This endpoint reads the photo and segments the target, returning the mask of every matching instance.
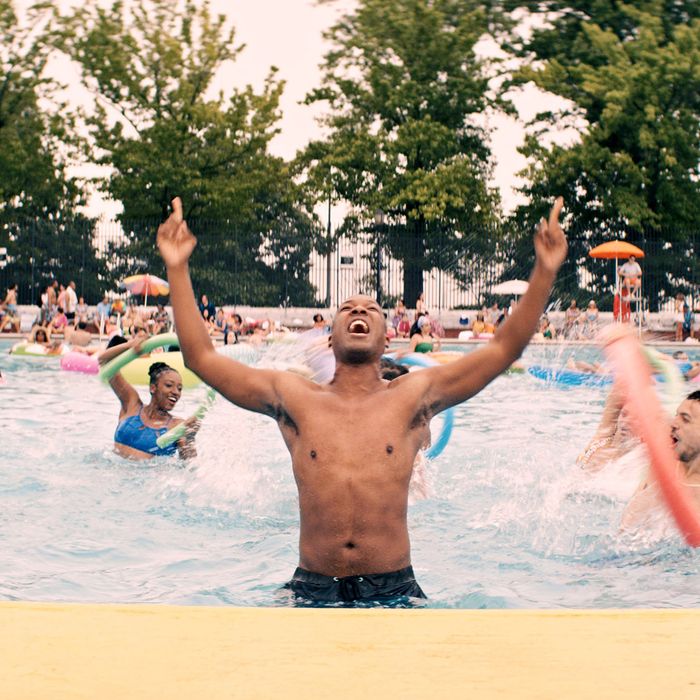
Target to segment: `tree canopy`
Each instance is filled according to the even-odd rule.
[[[651,0],[633,4],[599,1],[537,4],[556,13],[544,27],[538,29],[521,45],[521,54],[534,60],[517,74],[517,82],[533,81],[538,87],[568,100],[564,108],[537,115],[536,126],[521,151],[530,159],[523,190],[530,201],[517,215],[530,223],[543,214],[548,195],[563,194],[572,220],[584,239],[591,236],[618,237],[624,235],[633,240],[663,237],[670,241],[684,242],[700,217],[700,10],[696,3]],[[545,136],[548,130],[564,125],[578,130],[579,138],[569,145],[557,145]],[[670,246],[666,255],[649,262],[660,273],[680,251]],[[574,267],[585,260],[585,246],[572,247],[570,278],[575,282]],[[670,294],[683,280],[669,278],[666,285]]]
[[[53,47],[52,38],[56,22],[52,3],[40,3],[29,8],[24,21],[20,21],[10,0],[0,0],[0,220],[9,221],[19,216],[36,217],[70,215],[81,202],[81,187],[66,175],[67,159],[76,140],[71,115],[57,96],[59,86],[45,75],[46,64]]]
[[[307,265],[313,230],[312,221],[285,162],[267,152],[269,143],[278,131],[279,101],[284,85],[272,67],[260,93],[249,87],[211,94],[213,81],[222,66],[230,72],[242,46],[236,45],[234,29],[227,26],[225,15],[213,16],[208,2],[153,0],[128,3],[118,1],[107,7],[93,6],[79,11],[71,20],[66,47],[82,67],[85,85],[96,94],[95,111],[89,118],[94,161],[109,167],[110,174],[100,179],[100,187],[125,208],[120,217],[130,235],[133,263],[144,267],[160,263],[153,251],[153,226],[136,223],[151,218],[155,221],[166,217],[174,195],[182,197],[188,220],[220,221],[223,225],[200,243],[199,253],[224,273],[234,255],[243,257],[238,266],[243,276],[267,272],[284,258],[293,260],[296,267]],[[277,250],[282,257],[262,266],[258,254],[261,249]],[[280,303],[277,293],[258,299],[258,303]],[[213,277],[202,270],[201,284],[213,284]],[[218,289],[205,290],[215,297]]]
[[[488,186],[491,164],[487,130],[482,115],[497,102],[489,93],[487,62],[477,54],[476,45],[488,27],[488,16],[480,3],[457,0],[362,0],[329,30],[326,37],[334,47],[324,57],[322,85],[307,96],[307,103],[327,102],[329,113],[321,122],[328,136],[310,143],[300,160],[307,170],[309,186],[320,196],[350,201],[361,221],[371,221],[376,210],[381,210],[390,226],[375,232],[404,265],[404,296],[410,304],[422,290],[422,270],[431,267],[444,251],[434,249],[437,233],[443,246],[448,232],[455,238],[474,226],[483,226],[498,219],[498,194]]]

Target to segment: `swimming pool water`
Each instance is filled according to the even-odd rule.
[[[0,369],[8,380],[0,392],[0,599],[41,601],[155,603],[260,606],[277,604],[275,592],[290,576],[297,563],[298,523],[296,492],[288,455],[274,422],[219,400],[206,418],[197,440],[199,456],[185,467],[173,459],[131,464],[110,451],[119,406],[111,390],[92,376],[60,371],[57,360],[8,356],[8,342],[0,340]],[[617,528],[624,504],[638,482],[640,448],[621,464],[591,479],[575,467],[575,458],[589,440],[599,420],[606,390],[582,387],[563,389],[526,375],[501,376],[475,398],[457,408],[453,435],[444,453],[429,466],[434,495],[409,507],[413,566],[433,607],[540,608],[686,607],[700,605],[700,554],[684,546],[678,535],[620,535]],[[535,346],[526,350],[525,363],[561,366],[572,348]],[[188,416],[205,395],[203,388],[185,392],[175,414]],[[595,347],[576,348],[578,359],[594,359],[600,355]]]

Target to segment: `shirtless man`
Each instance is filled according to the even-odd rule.
[[[567,242],[558,220],[563,201],[558,198],[547,221],[541,220],[534,239],[536,262],[527,292],[514,312],[490,344],[454,362],[411,373],[388,382],[380,377],[379,367],[385,344],[385,320],[380,306],[368,296],[356,295],[340,305],[333,323],[331,341],[336,363],[334,378],[323,386],[291,372],[251,368],[215,352],[195,300],[187,265],[197,241],[182,218],[182,204],[178,198],[173,203],[173,214],[159,227],[157,243],[167,268],[171,298],[180,344],[187,366],[236,405],[275,418],[290,453],[299,495],[300,521],[299,567],[286,587],[298,598],[318,602],[375,601],[388,602],[407,597],[425,597],[412,574],[407,523],[408,487],[416,455],[427,436],[432,416],[475,395],[519,357],[534,332],[558,270],[566,256]]]
[[[671,438],[678,463],[679,477],[690,487],[699,513],[700,511],[700,390],[692,393],[678,406],[675,417],[671,423]],[[658,487],[653,479],[647,478],[640,485],[624,511],[622,521],[623,529],[639,528],[662,506],[662,498]]]

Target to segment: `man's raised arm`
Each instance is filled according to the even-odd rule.
[[[568,243],[558,220],[564,200],[560,197],[555,202],[547,221],[542,219],[535,234],[534,245],[536,253],[536,262],[530,277],[528,289],[512,314],[497,332],[493,340],[484,347],[454,362],[430,370],[430,403],[439,411],[468,399],[510,366],[522,353],[532,336],[547,302],[557,273],[566,256]]]
[[[277,402],[276,386],[278,372],[254,369],[223,356],[216,352],[198,309],[190,280],[188,262],[197,242],[183,218],[182,205],[180,198],[174,198],[173,203],[173,214],[158,228],[157,245],[166,266],[176,329],[185,364],[203,380],[231,401],[244,408],[263,413],[270,413]]]

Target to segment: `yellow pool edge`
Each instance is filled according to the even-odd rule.
[[[0,695],[11,700],[81,698],[363,698],[567,698],[668,698],[679,700],[700,698],[700,668],[695,653],[700,637],[700,610],[491,611],[459,610],[361,610],[198,607],[1,602],[0,607]]]

